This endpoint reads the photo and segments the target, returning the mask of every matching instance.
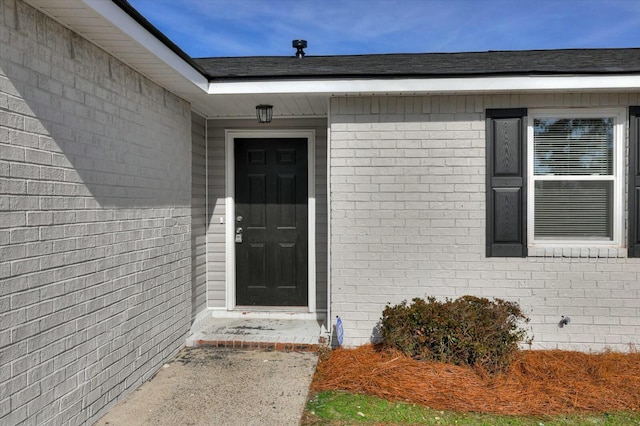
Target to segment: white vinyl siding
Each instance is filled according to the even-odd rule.
[[[207,217],[206,208],[206,190],[207,186],[206,177],[206,134],[205,130],[206,119],[192,112],[191,134],[192,140],[192,165],[191,230],[191,280],[192,284],[191,293],[191,319],[194,320],[197,314],[206,308],[206,221]]]

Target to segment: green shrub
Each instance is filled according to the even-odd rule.
[[[418,360],[429,360],[474,366],[479,366],[489,373],[494,373],[504,370],[510,363],[520,344],[527,336],[526,330],[518,324],[529,322],[528,318],[523,314],[518,304],[498,299],[491,300],[470,296],[464,296],[454,300],[447,299],[441,303],[431,296],[426,300],[416,297],[410,305],[406,301],[394,306],[387,305],[381,318],[380,331],[384,347],[397,349]]]

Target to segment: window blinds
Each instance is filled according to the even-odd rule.
[[[534,122],[534,239],[567,240],[613,239],[613,118],[572,118],[568,119],[548,118],[536,118]]]
[[[613,175],[613,120],[609,118],[567,119],[545,119],[534,119],[534,175]]]
[[[612,200],[613,190],[613,181],[537,181],[535,185],[535,238],[570,239],[610,239],[612,235],[613,221],[613,204]]]

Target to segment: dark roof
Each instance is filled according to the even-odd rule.
[[[384,54],[340,56],[306,56],[300,59],[293,57],[227,57],[201,58],[193,59],[205,72],[210,79],[215,80],[302,79],[349,78],[452,77],[502,75],[615,74],[640,73],[640,49],[632,48],[623,49],[580,49],[476,52],[464,53]]]
[[[192,58],[155,27],[125,0],[111,0],[166,46],[202,74],[211,80],[314,79],[345,78],[460,77],[500,75],[619,74],[629,74],[640,73],[640,48],[606,49],[580,49],[478,52],[453,53],[387,54],[328,56],[309,56],[299,59],[294,56],[278,57],[236,57]]]

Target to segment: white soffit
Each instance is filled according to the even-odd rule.
[[[255,119],[255,106],[261,104],[268,104],[273,105],[273,112],[274,118],[286,117],[293,118],[314,118],[327,116],[328,102],[330,96],[325,94],[317,95],[298,94],[270,95],[252,94],[248,95],[206,95],[204,110],[209,118],[230,118]],[[194,103],[194,107],[203,108],[199,106]]]

